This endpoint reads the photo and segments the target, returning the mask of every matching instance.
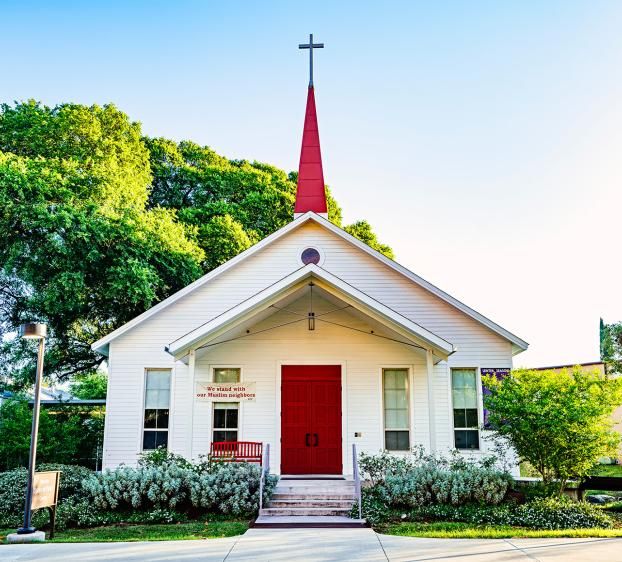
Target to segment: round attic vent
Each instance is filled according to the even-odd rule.
[[[301,254],[301,260],[304,265],[310,264],[319,264],[321,257],[320,252],[314,248],[310,247],[303,250]]]

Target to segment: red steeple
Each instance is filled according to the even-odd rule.
[[[294,212],[295,216],[311,211],[320,214],[327,214],[327,208],[319,136],[314,93],[314,86],[309,84],[305,117],[298,177],[296,200]]]

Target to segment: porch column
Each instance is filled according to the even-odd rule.
[[[189,448],[188,446],[190,460],[193,460],[193,441],[194,419],[195,388],[195,350],[191,350],[189,353],[188,372],[190,391],[190,400],[189,433]]]
[[[434,367],[433,358],[433,353],[431,349],[426,349],[426,356],[427,380],[428,402],[429,423],[430,445],[430,452],[433,453],[436,451],[436,430],[435,419],[434,396],[433,386],[434,382],[433,377],[433,371]]]

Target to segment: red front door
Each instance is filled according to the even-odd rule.
[[[281,473],[286,474],[342,474],[341,368],[339,365],[327,365],[315,366],[305,365],[297,366],[282,366],[282,376],[281,399],[282,404],[281,419]]]

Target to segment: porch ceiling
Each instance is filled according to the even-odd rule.
[[[255,333],[251,329],[282,309],[287,309],[294,304],[303,302],[310,290],[309,284],[313,282],[313,293],[320,299],[337,309],[347,306],[348,313],[371,326],[374,332],[381,332],[381,337],[387,337],[415,347],[419,346],[423,349],[431,349],[438,360],[445,359],[456,350],[452,344],[404,317],[315,265],[304,267],[217,317],[196,328],[169,345],[166,350],[177,359],[184,360],[190,351],[208,347],[242,337],[250,337]],[[303,306],[300,312],[291,313],[291,324],[308,320]],[[329,313],[323,319],[322,312],[318,310],[317,323],[331,322]]]

